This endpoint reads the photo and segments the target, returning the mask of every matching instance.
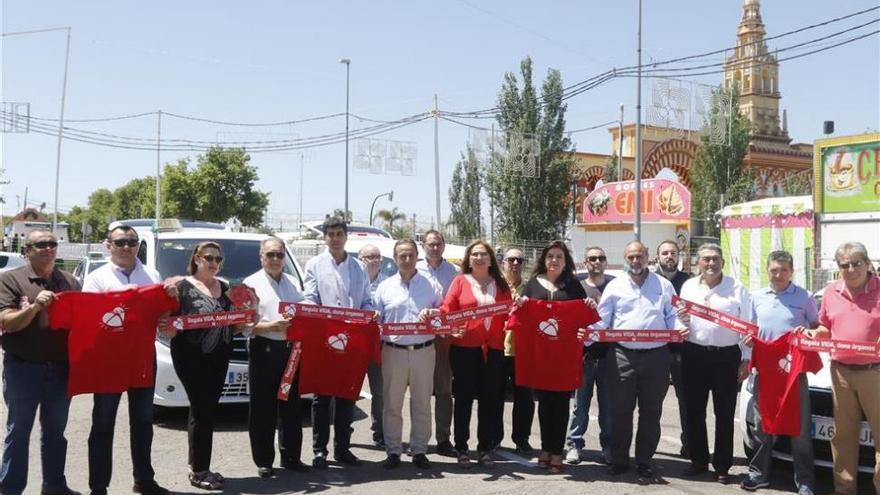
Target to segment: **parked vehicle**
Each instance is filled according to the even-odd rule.
[[[83,284],[85,277],[96,269],[105,264],[109,261],[104,252],[91,252],[82,259],[72,273],[77,280],[82,284]]]
[[[137,256],[144,264],[158,270],[163,279],[174,276],[187,274],[187,265],[193,249],[198,243],[210,240],[222,245],[224,259],[220,277],[232,285],[240,283],[244,278],[261,269],[259,257],[260,242],[268,236],[263,234],[233,232],[215,224],[193,228],[185,228],[178,223],[163,228],[156,234],[151,231],[152,223],[148,226],[134,226],[141,240]],[[188,400],[182,385],[174,370],[170,352],[170,339],[160,336],[156,340],[157,365],[154,400],[154,405],[168,407],[188,407]],[[234,348],[221,398],[219,403],[245,403],[249,400],[247,339],[241,335],[234,337]],[[302,289],[302,269],[288,250],[285,260],[284,272],[294,276],[300,289]]]
[[[25,260],[21,254],[13,252],[0,252],[0,272],[10,270],[22,266],[26,264]]]

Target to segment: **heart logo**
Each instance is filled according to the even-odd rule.
[[[595,331],[591,332],[590,331],[589,338],[590,340],[594,342],[599,342],[600,338],[600,336],[599,332]]]
[[[296,308],[294,305],[290,305],[285,308],[284,315],[289,317],[291,318],[295,317],[296,313]]]
[[[282,393],[286,395],[290,393],[289,392],[291,388],[291,384],[285,383],[283,383],[281,387]]]
[[[179,319],[174,319],[172,325],[175,329],[179,330],[183,330],[184,324],[183,325],[183,320],[178,318]]]
[[[792,356],[790,353],[783,358],[779,360],[778,364],[780,369],[786,374],[790,373]]]
[[[556,319],[550,318],[550,319],[540,322],[538,326],[540,331],[546,335],[555,337],[558,333],[558,323]]]
[[[125,314],[124,308],[118,307],[109,312],[104,314],[102,318],[103,323],[107,326],[111,328],[118,328],[122,327],[124,322]]]
[[[348,341],[348,335],[344,333],[339,333],[328,338],[328,344],[330,347],[339,351],[345,351]]]
[[[439,328],[442,326],[442,322],[440,318],[439,317],[435,317],[430,320],[430,325],[435,328]]]

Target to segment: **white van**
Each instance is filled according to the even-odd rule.
[[[215,241],[222,246],[224,259],[223,268],[218,276],[233,285],[240,283],[244,278],[261,269],[259,254],[260,242],[269,236],[262,234],[232,232],[222,225],[203,222],[196,222],[189,225],[171,222],[170,226],[161,228],[157,235],[152,230],[153,221],[148,220],[128,221],[124,220],[117,223],[130,225],[137,231],[141,241],[137,256],[144,264],[159,271],[163,279],[173,276],[187,274],[187,265],[194,246],[203,241]],[[154,405],[166,407],[187,407],[189,403],[182,385],[174,370],[170,353],[170,340],[160,336],[156,340],[157,368],[155,384]],[[249,399],[247,339],[239,335],[234,338],[234,348],[220,402],[225,403],[246,403]],[[284,272],[294,276],[301,291],[302,287],[302,270],[289,251],[285,259]]]

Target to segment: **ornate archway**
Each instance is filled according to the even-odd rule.
[[[650,149],[645,159],[642,177],[646,179],[655,177],[663,168],[668,168],[677,174],[680,183],[690,189],[691,185],[689,178],[689,174],[697,152],[698,146],[692,141],[681,139],[670,139],[657,144]]]

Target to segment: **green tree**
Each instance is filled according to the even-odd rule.
[[[564,135],[566,104],[562,101],[563,86],[560,72],[553,69],[549,70],[538,97],[532,81],[532,60],[527,58],[521,62],[520,69],[522,80],[521,88],[515,74],[507,73],[498,96],[499,114],[497,118],[507,148],[524,135],[534,136],[540,146],[537,158],[537,177],[531,177],[510,168],[509,161],[500,159],[498,152],[493,154],[486,175],[487,190],[495,206],[497,225],[503,239],[553,239],[561,236],[568,216],[574,159],[570,139]],[[525,151],[522,156],[530,159],[532,151]]]
[[[213,147],[205,154],[198,157],[196,167],[190,178],[199,220],[222,222],[234,216],[238,218],[244,226],[259,226],[262,222],[268,202],[268,194],[255,189],[255,183],[258,178],[257,169],[249,164],[250,157],[243,148],[231,148]]]
[[[331,217],[344,219],[344,221],[348,223],[352,222],[352,215],[351,211],[345,211],[341,208],[336,208],[338,209],[334,209],[333,213],[329,215],[326,215],[326,217]]]
[[[750,122],[748,118],[737,111],[739,95],[737,91],[729,92],[718,90],[713,96],[713,108],[722,108],[726,107],[734,109],[729,120],[724,117],[724,112],[713,112],[701,137],[701,142],[690,174],[692,197],[692,219],[704,222],[703,235],[717,237],[719,233],[719,229],[714,220],[715,213],[725,206],[753,199],[755,195],[754,178],[749,170],[742,165],[750,139]],[[725,126],[729,126],[729,140],[725,139],[723,144],[713,143],[710,138],[712,129],[724,130],[726,135]]]
[[[480,200],[481,180],[478,161],[472,148],[468,146],[466,154],[462,153],[461,160],[456,164],[449,189],[449,197],[452,223],[457,227],[458,236],[465,239],[476,238],[480,236],[480,229],[481,215]]]
[[[616,182],[620,180],[618,172],[618,157],[616,153],[613,153],[609,158],[606,163],[604,167],[603,178],[603,183]]]
[[[138,179],[134,179],[114,191],[116,209],[115,213],[118,218],[150,218],[155,217],[155,187],[156,181],[154,176],[149,176]]]
[[[376,217],[384,221],[385,223],[385,227],[388,232],[393,234],[394,228],[394,223],[398,221],[405,221],[407,218],[406,214],[402,212],[396,207],[395,207],[390,210],[386,209],[381,209],[376,213]]]

